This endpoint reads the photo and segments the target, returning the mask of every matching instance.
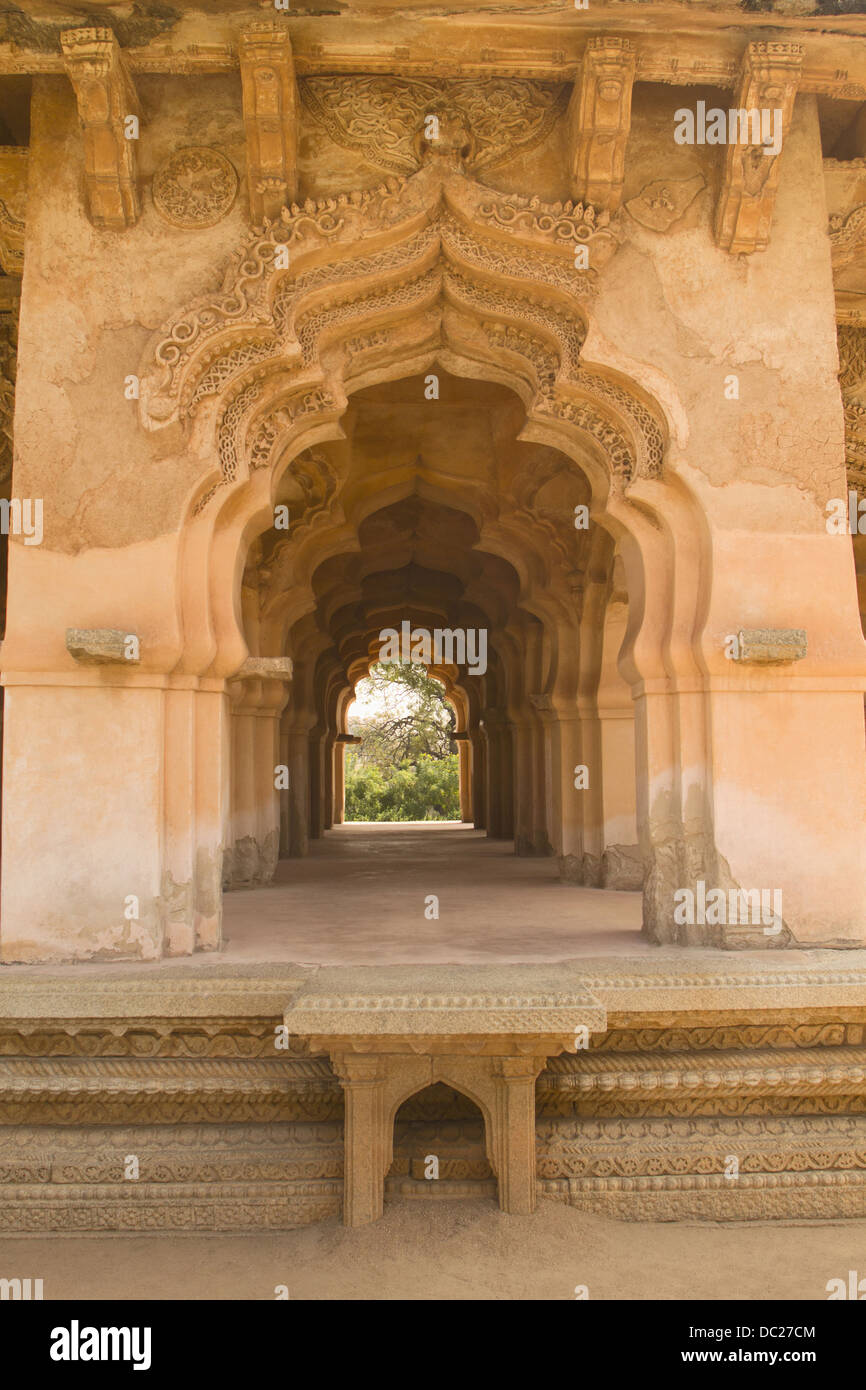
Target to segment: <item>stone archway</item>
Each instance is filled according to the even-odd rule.
[[[669,429],[666,414],[645,387],[611,365],[583,360],[595,284],[617,246],[616,229],[582,205],[545,206],[495,194],[470,180],[448,159],[432,159],[414,177],[354,196],[293,208],[248,241],[227,274],[221,295],[199,301],[174,320],[152,348],[143,378],[142,416],[149,429],[183,422],[205,466],[189,505],[180,575],[184,639],[177,670],[210,682],[232,677],[250,656],[236,597],[237,574],[252,538],[273,524],[274,498],[286,473],[301,467],[308,504],[300,523],[301,570],[352,540],[330,470],[316,465],[316,446],[341,439],[341,418],[351,397],[373,385],[438,369],[507,387],[523,401],[526,420],[519,438],[546,448],[588,481],[591,520],[618,545],[630,594],[629,623],[621,664],[640,696],[637,705],[643,789],[638,798],[642,857],[646,868],[645,927],[657,939],[672,938],[672,896],[676,886],[702,873],[713,884],[725,874],[714,853],[707,779],[705,713],[698,698],[683,719],[681,687],[700,681],[700,664],[692,649],[705,591],[705,538],[698,507],[682,483],[663,475]],[[577,762],[568,743],[578,685],[572,658],[562,643],[532,719],[556,724],[560,779]],[[521,482],[515,517],[481,516],[485,540],[494,553],[514,556],[517,516],[530,517],[547,479],[537,475]],[[355,497],[357,520],[381,504],[382,496]],[[588,268],[578,269],[575,247],[587,253]],[[218,468],[207,459],[213,440]],[[670,683],[672,653],[678,678]]]
[[[496,1182],[486,1154],[484,1119],[479,1107],[460,1092],[438,1081],[403,1102],[394,1117],[394,1160],[386,1178],[385,1197],[386,1205],[390,1195],[434,1197],[496,1195]]]
[[[297,530],[298,604],[307,603],[315,569],[353,545],[357,527],[401,491],[384,497],[379,477],[357,487],[349,511],[315,456],[341,441],[347,409],[367,389],[437,370],[511,392],[523,405],[522,443],[548,451],[561,475],[585,480],[594,537],[582,607],[545,593],[545,557],[557,555],[556,533],[545,529],[545,490],[557,484],[542,468],[516,481],[508,509],[459,493],[486,552],[512,564],[520,592],[522,627],[502,633],[502,663],[530,654],[537,682],[521,689],[522,741],[507,775],[550,803],[546,822],[512,828],[518,840],[536,846],[556,823],[572,841],[550,846],[582,874],[605,873],[598,806],[591,795],[578,818],[564,816],[589,670],[604,668],[591,644],[615,560],[628,601],[618,667],[634,699],[638,834],[644,879],[644,929],[654,941],[723,946],[853,945],[863,941],[863,854],[855,830],[839,822],[832,788],[807,786],[795,763],[815,724],[814,711],[854,751],[842,800],[862,807],[862,637],[830,638],[802,670],[773,666],[773,633],[797,634],[802,610],[821,618],[802,586],[781,586],[787,531],[777,525],[770,488],[759,491],[748,529],[697,475],[688,451],[688,417],[670,377],[619,352],[608,296],[605,315],[594,310],[617,251],[619,226],[583,204],[548,204],[490,191],[461,172],[458,148],[401,182],[292,208],[245,240],[217,290],[188,306],[155,337],[141,370],[141,423],[162,436],[164,468],[176,470],[185,500],[147,551],[160,576],[159,597],[132,544],[44,566],[45,593],[61,595],[70,630],[107,621],[93,594],[113,582],[112,622],[141,630],[142,660],[134,669],[116,659],[108,682],[64,645],[65,622],[32,634],[21,624],[4,646],[9,787],[21,807],[33,807],[45,832],[62,824],[62,843],[42,880],[27,876],[33,832],[6,819],[3,956],[6,961],[157,957],[219,947],[233,737],[244,720],[247,770],[253,746],[256,785],[280,759],[277,712],[289,698],[294,719],[306,680],[330,718],[340,685],[331,671],[293,673],[276,627],[264,625],[251,646],[240,590],[251,547],[273,525],[275,500],[288,476],[307,499]],[[60,717],[80,728],[96,749],[110,727],[113,753],[97,790],[70,759],[63,768],[76,797],[101,818],[98,841],[51,810],[55,752],[44,730]],[[675,894],[781,886],[786,903],[781,930],[676,921]],[[486,702],[478,749],[498,749],[510,693],[505,680]],[[851,567],[822,534],[817,569],[843,595]],[[256,794],[254,839],[275,843],[274,789],[266,803]],[[746,623],[757,636],[745,661],[727,660],[726,637]],[[745,564],[755,567],[744,613],[736,577]],[[768,743],[763,724],[769,710],[780,733]],[[67,893],[68,862],[76,863],[74,900]],[[767,836],[777,816],[791,833]]]

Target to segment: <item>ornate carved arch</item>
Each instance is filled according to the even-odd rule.
[[[141,416],[148,429],[190,419],[212,400],[218,467],[199,490],[194,510],[200,514],[221,489],[274,465],[313,422],[337,421],[349,394],[372,379],[382,379],[407,359],[471,362],[478,373],[513,384],[523,397],[532,421],[564,425],[598,461],[612,490],[625,490],[636,478],[658,478],[662,471],[668,432],[663,412],[653,399],[617,372],[581,361],[589,310],[601,273],[618,246],[617,225],[583,204],[550,204],[493,193],[442,159],[433,159],[409,180],[390,180],[376,189],[285,209],[282,218],[252,235],[233,259],[219,293],[196,301],[173,320],[150,349],[142,376]],[[575,269],[577,247],[587,249],[587,268]]]

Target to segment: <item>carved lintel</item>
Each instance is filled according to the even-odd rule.
[[[622,198],[626,145],[630,128],[632,91],[635,69],[635,53],[628,39],[601,37],[589,40],[584,58],[580,80],[574,87],[568,110],[572,195],[611,212],[618,210]]]
[[[297,191],[297,151],[298,97],[290,39],[285,29],[268,25],[255,25],[240,35],[239,52],[247,146],[248,179],[251,217],[254,224],[259,225],[278,216],[281,208],[294,199]]]
[[[111,30],[100,28],[81,28],[63,31],[61,40],[66,70],[75,91],[84,134],[85,158],[85,179],[88,214],[94,225],[102,229],[121,230],[136,223],[141,212],[136,177],[136,139],[127,139],[125,131],[126,117],[140,115],[137,96],[118,43]]]
[[[755,42],[747,46],[736,97],[737,135],[729,127],[724,177],[717,210],[715,232],[718,245],[733,254],[748,253],[764,248],[768,245],[780,167],[780,141],[788,131],[801,72],[803,46],[795,43]],[[755,140],[753,113],[759,113],[763,124],[760,140]]]

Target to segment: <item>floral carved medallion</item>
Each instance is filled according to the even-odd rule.
[[[214,148],[190,147],[175,152],[155,174],[152,189],[154,205],[161,216],[173,226],[188,229],[206,228],[216,224],[232,209],[238,190],[238,175],[230,161]]]

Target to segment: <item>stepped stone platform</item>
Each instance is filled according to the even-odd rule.
[[[732,953],[664,947],[643,955],[582,957],[544,964],[337,966],[186,961],[150,965],[19,967],[0,970],[0,1227],[8,1231],[213,1230],[280,1228],[339,1218],[355,1224],[375,1219],[390,1193],[428,1197],[495,1194],[505,1211],[530,1211],[539,1190],[573,1206],[633,1219],[753,1219],[866,1215],[866,951]]]

